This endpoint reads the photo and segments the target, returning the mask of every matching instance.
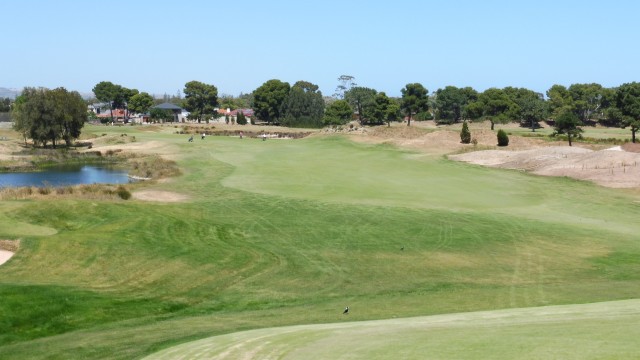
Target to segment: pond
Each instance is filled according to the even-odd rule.
[[[68,186],[84,184],[104,183],[105,184],[122,184],[130,182],[127,171],[120,170],[116,170],[112,168],[90,165],[80,165],[76,166],[70,166],[50,168],[45,171],[37,172],[9,173],[0,173],[0,188],[5,187],[11,187],[34,186],[40,187],[51,186],[55,187],[60,186]]]

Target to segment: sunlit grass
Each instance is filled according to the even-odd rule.
[[[139,142],[153,140],[168,143],[183,174],[171,181],[152,184],[153,188],[188,194],[193,201],[169,204],[131,200],[72,199],[4,201],[0,206],[0,238],[22,239],[20,251],[0,269],[0,338],[0,357],[133,358],[184,340],[245,329],[296,324],[344,321],[339,312],[346,304],[358,309],[351,320],[378,319],[469,311],[637,298],[640,294],[640,245],[637,241],[638,196],[573,180],[536,177],[514,171],[493,170],[400,151],[387,146],[356,145],[340,137],[265,141],[212,136],[189,144],[184,135],[128,128]]]

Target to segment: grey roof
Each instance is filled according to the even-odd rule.
[[[160,109],[175,110],[182,110],[182,108],[176,105],[171,103],[166,102],[161,104],[160,104],[153,107],[154,108]]]

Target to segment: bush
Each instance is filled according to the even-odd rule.
[[[465,144],[469,144],[471,141],[471,134],[468,128],[467,122],[465,121],[464,120],[462,127],[462,129],[460,133],[461,143]]]
[[[497,134],[498,147],[499,146],[508,146],[509,140],[507,133],[504,130],[500,129]]]
[[[116,191],[117,194],[121,199],[126,200],[130,199],[132,195],[125,187],[121,186],[119,186]]]

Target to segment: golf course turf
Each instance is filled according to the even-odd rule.
[[[380,145],[356,144],[341,136],[316,136],[295,140],[258,139],[215,136],[189,143],[184,135],[133,128],[89,127],[94,133],[126,132],[140,143],[151,142],[164,144],[156,150],[176,160],[183,174],[168,181],[133,185],[133,189],[152,189],[185,194],[188,200],[174,203],[133,200],[91,200],[74,198],[4,201],[0,203],[0,239],[21,239],[19,251],[0,268],[0,359],[138,358],[187,341],[252,329],[385,319],[533,307],[591,303],[640,298],[640,254],[639,231],[640,199],[634,191],[608,189],[571,179],[539,177],[516,171],[490,169]],[[503,329],[488,327],[482,340],[484,348],[506,347]],[[583,329],[584,321],[576,319],[549,329],[558,336]],[[626,326],[630,335],[639,333],[637,313],[627,317],[616,315],[616,323]],[[522,334],[545,332],[544,323],[513,322]],[[627,347],[614,345],[603,357],[625,357]],[[484,358],[488,352],[473,351],[459,358]],[[607,321],[607,312],[596,312],[590,322]],[[457,340],[452,329],[440,340],[451,344]],[[423,346],[419,335],[403,346]],[[502,358],[523,357],[514,348]],[[347,317],[340,314],[346,305],[353,310]],[[482,323],[476,320],[472,333],[477,334]],[[640,345],[625,344],[638,351]]]

